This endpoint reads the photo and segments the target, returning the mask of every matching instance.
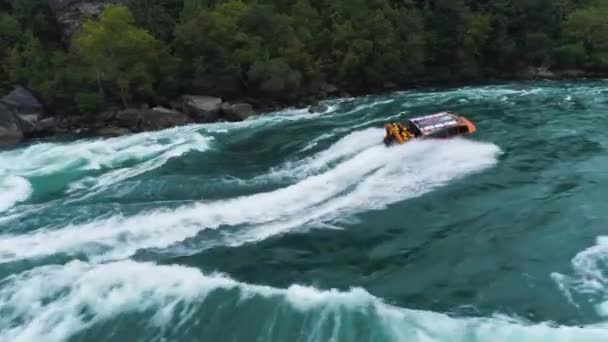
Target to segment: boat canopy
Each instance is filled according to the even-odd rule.
[[[424,135],[430,135],[449,127],[458,127],[461,123],[459,117],[453,113],[449,112],[442,112],[433,114],[409,119],[408,121],[413,125]]]

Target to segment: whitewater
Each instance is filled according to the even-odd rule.
[[[327,101],[327,111],[310,115],[306,108],[267,113],[242,122],[194,125],[107,139],[43,140],[0,152],[0,341],[574,341],[605,341],[608,337],[608,241],[606,235],[608,177],[601,169],[608,166],[602,112],[608,110],[608,81],[515,83],[441,90],[431,89]],[[450,140],[423,140],[388,148],[382,144],[383,123],[446,109],[462,113],[478,125],[478,135]]]

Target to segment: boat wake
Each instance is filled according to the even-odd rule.
[[[294,167],[295,172],[311,175],[292,185],[273,191],[211,202],[201,202],[172,209],[154,210],[127,217],[120,215],[83,224],[41,229],[32,233],[16,235],[0,235],[0,262],[52,255],[57,253],[84,254],[95,260],[121,259],[133,255],[138,249],[155,248],[166,248],[197,235],[201,231],[226,226],[246,225],[244,229],[225,234],[221,242],[205,241],[201,249],[220,243],[234,246],[257,241],[298,228],[310,223],[329,222],[340,217],[346,217],[370,210],[383,208],[387,205],[423,194],[453,179],[485,169],[495,164],[500,149],[496,145],[459,139],[448,141],[420,141],[388,149],[380,143],[370,143],[382,134],[382,129],[368,129],[347,136],[308,162]],[[327,170],[314,174],[333,160],[337,162]]]

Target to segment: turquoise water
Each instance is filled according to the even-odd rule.
[[[117,138],[35,143],[0,152],[0,341],[607,341],[608,333],[608,183],[608,81],[516,83],[442,90],[424,90],[330,101],[327,113],[309,114],[306,109],[276,112],[243,122],[195,125]],[[387,149],[382,143],[384,122],[443,110],[459,111],[477,124],[478,131],[473,137],[444,141],[417,141]]]

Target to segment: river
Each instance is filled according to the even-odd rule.
[[[114,138],[67,141],[45,140],[0,152],[0,341],[581,341],[608,341],[608,104],[608,80],[589,81],[512,83],[445,89],[427,89],[327,101],[328,111],[311,115],[306,109],[284,110],[237,123],[193,125]],[[473,121],[479,130],[471,137],[448,140],[424,140],[387,148],[382,143],[384,123],[444,110],[457,111]]]

